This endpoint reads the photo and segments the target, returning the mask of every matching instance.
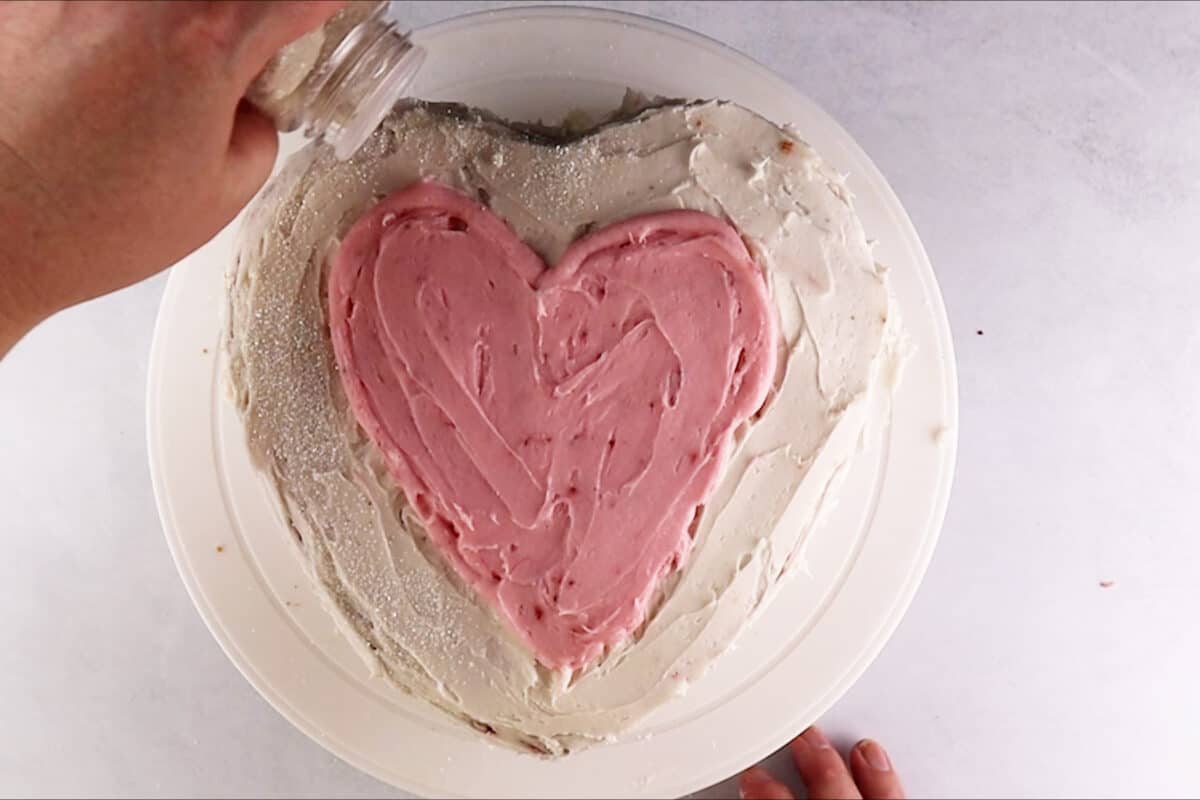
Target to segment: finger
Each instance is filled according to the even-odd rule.
[[[850,768],[857,786],[866,800],[904,800],[904,793],[898,776],[894,770],[886,751],[877,743],[871,740],[862,740],[852,749],[849,760]]]
[[[760,767],[753,767],[741,775],[739,779],[739,794],[745,800],[794,800],[792,793],[785,785],[774,778],[765,770]]]
[[[261,71],[267,63],[281,48],[324,23],[346,4],[345,0],[287,0],[283,2],[258,2],[245,4],[246,12],[249,18],[244,21],[245,38],[239,55],[241,64],[239,75],[248,82]]]
[[[278,135],[274,124],[270,119],[246,102],[241,102],[235,114],[225,168],[225,188],[224,197],[228,211],[227,217],[231,218],[247,203],[262,186],[270,175],[278,152]]]
[[[792,741],[790,748],[792,756],[808,795],[813,800],[860,800],[861,796],[844,761],[821,731],[814,726]]]

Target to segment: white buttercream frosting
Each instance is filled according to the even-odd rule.
[[[843,180],[795,135],[734,104],[709,102],[653,108],[568,142],[551,142],[456,107],[417,105],[398,109],[349,163],[314,145],[293,158],[251,209],[231,279],[225,341],[229,383],[256,463],[267,474],[314,576],[350,637],[388,679],[499,740],[555,755],[614,736],[697,678],[743,629],[793,562],[836,476],[854,454],[863,422],[861,410],[883,348],[889,305],[883,273],[875,263]],[[434,179],[482,200],[550,265],[584,232],[646,212],[693,208],[726,219],[740,232],[765,277],[778,318],[780,339],[775,386],[764,412],[738,430],[738,442],[699,522],[691,555],[682,569],[665,579],[647,622],[633,638],[580,672],[548,671],[445,564],[350,412],[336,372],[326,317],[325,283],[329,260],[349,226],[382,197],[421,178]]]

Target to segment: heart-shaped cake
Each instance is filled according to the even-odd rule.
[[[793,134],[731,103],[694,103],[651,107],[572,138],[510,125],[461,107],[418,104],[399,108],[352,161],[339,162],[319,146],[295,156],[251,209],[231,278],[225,341],[229,381],[256,462],[269,477],[310,570],[349,637],[390,680],[500,740],[552,755],[611,737],[700,675],[747,624],[794,562],[837,474],[851,457],[884,338],[889,298],[842,180]]]

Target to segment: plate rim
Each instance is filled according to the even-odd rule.
[[[921,238],[892,188],[862,148],[832,117],[780,76],[751,57],[711,37],[670,22],[624,11],[557,5],[489,9],[452,17],[416,30],[417,35],[441,33],[485,19],[519,19],[531,17],[564,17],[606,20],[649,29],[704,46],[737,59],[804,98],[841,135],[843,145],[870,170],[855,176],[856,182],[868,182],[898,226],[909,234],[905,243],[919,271],[938,345],[943,349],[941,363],[946,383],[940,388],[945,405],[945,437],[937,492],[931,499],[925,536],[911,560],[908,573],[868,644],[820,699],[810,705],[823,715],[865,671],[886,645],[910,606],[930,564],[942,530],[951,494],[957,458],[958,418],[958,383],[954,344],[942,295]],[[290,723],[344,761],[390,785],[428,795],[442,795],[445,791],[408,778],[401,787],[394,774],[381,772],[376,766],[327,736],[318,725],[310,722],[246,659],[221,623],[217,611],[207,602],[178,534],[179,527],[168,496],[157,427],[161,409],[159,393],[171,301],[183,283],[179,271],[171,272],[156,318],[148,362],[147,393],[147,445],[155,500],[169,550],[192,603],[225,654],[257,692]],[[785,738],[759,753],[760,758],[783,744]],[[692,791],[710,783],[706,780],[684,790]],[[238,225],[236,220],[222,235]]]

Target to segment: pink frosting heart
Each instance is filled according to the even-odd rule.
[[[692,545],[693,523],[722,471],[737,427],[764,404],[774,371],[777,333],[763,277],[734,228],[718,218],[692,210],[657,213],[623,221],[574,241],[552,270],[489,209],[436,182],[419,182],[388,196],[355,223],[336,254],[328,282],[332,343],[351,408],[445,559],[550,668],[581,668],[643,624],[661,579],[683,565]]]

